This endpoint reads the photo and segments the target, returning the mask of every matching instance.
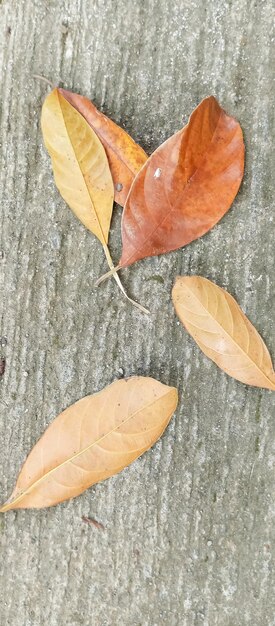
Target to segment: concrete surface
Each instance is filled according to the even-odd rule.
[[[227,377],[205,358],[177,322],[170,300],[171,287],[176,274],[200,273],[228,289],[236,297],[275,355],[274,318],[274,241],[273,218],[274,140],[271,135],[274,118],[271,54],[272,37],[272,0],[185,0],[147,0],[136,2],[124,0],[4,0],[0,6],[1,22],[0,62],[1,66],[1,270],[2,274],[1,317],[2,355],[6,357],[6,370],[1,382],[0,457],[0,494],[2,502],[10,493],[23,460],[48,423],[65,407],[86,394],[100,389],[120,375],[147,374],[179,387],[181,406],[159,444],[121,474],[89,490],[78,499],[49,510],[12,512],[0,518],[1,548],[0,626],[270,626],[275,624],[274,564],[275,522],[275,434],[274,395],[267,391],[247,387]],[[204,96],[214,93],[226,109],[240,120],[245,136],[247,154],[244,184],[231,210],[214,230],[201,239],[176,253],[142,261],[121,274],[126,289],[153,312],[148,320],[122,300],[114,282],[110,281],[96,291],[93,280],[107,269],[99,244],[76,220],[55,189],[49,159],[43,147],[39,123],[41,104],[49,88],[31,77],[38,72],[55,82],[91,97],[104,112],[123,125],[149,153],[178,128]],[[115,262],[120,257],[120,208],[115,209],[110,245]],[[106,527],[104,531],[82,522],[81,515],[92,516]]]

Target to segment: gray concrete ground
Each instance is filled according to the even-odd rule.
[[[274,177],[274,91],[272,87],[272,1],[246,0],[177,0],[95,0],[4,0],[0,6],[1,122],[1,333],[2,339],[1,356],[6,356],[6,371],[0,385],[0,494],[2,502],[9,495],[24,457],[53,418],[68,405],[85,395],[101,389],[123,373],[149,375],[179,387],[180,407],[160,443],[121,474],[93,488],[74,501],[48,510],[12,512],[0,517],[1,555],[0,622],[2,626],[268,626],[275,625],[274,567],[275,517],[275,434],[274,395],[268,391],[247,387],[226,376],[205,358],[177,321],[169,296],[175,275],[200,273],[226,288],[236,297],[275,355],[274,318],[274,245],[272,184]],[[153,311],[148,319],[122,300],[114,282],[110,281],[96,291],[93,280],[107,269],[99,244],[74,217],[55,189],[49,159],[43,146],[39,122],[42,101],[48,90],[46,85],[32,79],[32,73],[39,73],[64,86],[88,96],[105,112],[124,126],[149,153],[181,126],[204,95],[215,94],[226,109],[240,120],[246,141],[246,166],[243,186],[231,210],[219,224],[202,239],[177,252],[138,263],[120,275],[129,293]],[[119,260],[121,208],[115,207],[110,244],[114,260]],[[82,523],[82,515],[92,516],[105,525],[104,531]]]

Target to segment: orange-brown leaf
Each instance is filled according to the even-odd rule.
[[[62,94],[82,115],[97,135],[105,148],[114,184],[115,194],[115,199],[122,207],[124,205],[132,183],[135,177],[148,158],[143,149],[120,127],[109,118],[99,111],[91,101],[85,97],[75,93],[59,88],[59,90]]]
[[[171,137],[154,152],[144,165],[134,181],[125,205],[122,220],[122,235],[123,249],[119,267],[125,267],[144,257],[161,254],[181,247],[204,234],[217,223],[230,207],[237,193],[243,176],[244,162],[244,146],[242,133],[239,123],[233,118],[226,114],[214,97],[209,97],[202,101],[192,114],[187,126]]]
[[[152,446],[157,439],[161,436],[177,406],[177,390],[162,384],[151,378],[133,377],[126,380],[119,380],[95,395],[85,397],[68,408],[55,419],[32,450],[21,470],[14,490],[8,501],[0,510],[2,512],[17,508],[35,508],[48,507],[78,495],[95,483],[103,480],[119,472]]]
[[[275,390],[275,376],[270,355],[265,344],[255,328],[247,318],[233,297],[227,292],[210,281],[200,276],[178,277],[172,290],[172,298],[178,317],[204,353],[229,375],[246,384]]]

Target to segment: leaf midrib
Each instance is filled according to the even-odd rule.
[[[89,128],[91,128],[86,119],[80,114],[78,110],[74,108],[66,98],[59,93],[59,90],[57,90],[59,105],[62,117],[66,131],[67,136],[75,157],[78,166],[90,199],[96,218],[96,220],[104,242],[107,246],[107,241],[102,229],[102,227],[91,195],[89,188],[87,184],[79,162],[73,143],[71,139],[69,131],[66,122],[60,101],[60,95],[68,103],[85,122]],[[96,135],[95,130],[91,129],[94,134]]]

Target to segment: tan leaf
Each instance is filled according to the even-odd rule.
[[[210,281],[200,276],[193,276],[189,277],[178,277],[173,288],[172,297],[175,308],[180,320],[204,353],[229,375],[243,383],[275,390],[275,373],[272,366],[271,358],[266,346],[257,331],[244,314],[238,304],[230,294]]]
[[[119,472],[152,446],[162,434],[177,406],[177,390],[162,384],[151,378],[133,377],[126,380],[118,380],[100,392],[82,399],[65,410],[52,423],[30,453],[20,473],[13,493],[0,512],[18,508],[37,508],[48,507],[76,496],[95,483],[103,480]]]

